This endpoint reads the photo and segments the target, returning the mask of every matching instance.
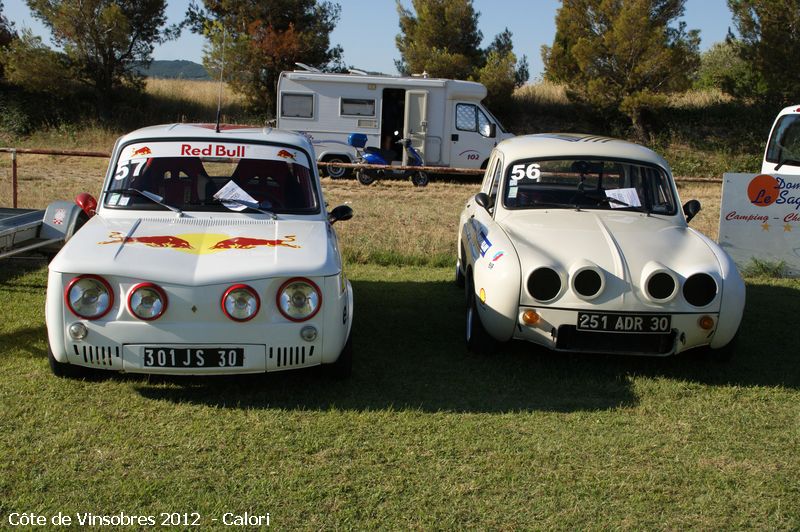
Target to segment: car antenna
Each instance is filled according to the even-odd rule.
[[[218,104],[216,116],[216,121],[215,132],[220,133],[221,105],[223,76],[224,69],[226,34],[225,28],[223,26],[223,38],[221,56],[220,76],[219,80],[218,99]]]

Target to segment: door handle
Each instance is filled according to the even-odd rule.
[[[457,134],[452,134],[451,137],[451,141],[458,141],[459,139],[459,135]]]

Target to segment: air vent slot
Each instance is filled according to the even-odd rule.
[[[312,359],[314,351],[314,346],[290,346],[286,347],[270,347],[268,356],[270,360],[276,359],[277,368],[283,368],[299,366],[303,366]]]
[[[84,363],[104,367],[109,367],[113,365],[113,359],[120,359],[121,355],[119,346],[101,346],[83,345],[79,346],[73,343],[74,354],[81,357]]]

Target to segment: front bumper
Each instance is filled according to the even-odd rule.
[[[671,319],[671,331],[659,333],[585,331],[577,328],[579,310],[520,306],[513,338],[533,342],[552,350],[562,352],[616,354],[656,356],[669,356],[694,348],[710,344],[719,324],[719,314],[707,312],[703,313],[652,313],[660,315],[668,314]],[[525,310],[535,310],[541,318],[536,325],[527,325],[522,317]],[[702,316],[711,316],[715,325],[709,330],[700,327],[699,321]],[[648,312],[630,312],[639,316]]]

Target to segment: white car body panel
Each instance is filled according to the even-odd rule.
[[[336,363],[350,335],[353,313],[352,286],[344,276],[336,234],[328,218],[315,164],[307,165],[319,205],[318,212],[307,214],[279,214],[276,219],[262,213],[185,211],[181,216],[168,210],[116,209],[105,206],[104,196],[99,197],[97,214],[71,238],[49,265],[46,317],[50,349],[57,363],[125,372],[191,375],[248,373],[283,370]],[[197,142],[268,143],[292,149],[291,155],[307,154],[313,162],[314,150],[303,136],[269,129],[232,129],[216,133],[204,127],[186,125],[148,127],[120,138],[111,159],[116,162],[124,148],[143,141],[193,139]],[[97,319],[83,319],[72,312],[65,304],[65,289],[71,280],[82,274],[100,275],[111,286],[114,300],[108,313]],[[243,348],[244,360],[240,366],[170,367],[144,366],[142,349],[147,346],[168,350],[189,347],[202,350],[211,358],[222,348]],[[320,309],[307,321],[291,321],[278,312],[278,290],[288,279],[303,277],[318,286],[321,298]],[[127,303],[132,289],[142,282],[155,283],[166,293],[168,304],[163,316],[147,322],[133,315]],[[239,282],[249,285],[259,295],[260,309],[250,321],[237,322],[225,316],[221,303],[226,289]],[[69,333],[69,326],[80,322],[89,331],[85,339],[74,339]],[[299,332],[309,325],[318,330],[315,339],[305,340]],[[115,166],[112,161],[103,190],[109,189]]]
[[[478,315],[487,333],[497,341],[517,339],[530,341],[555,350],[660,355],[670,355],[696,347],[722,348],[734,339],[742,317],[745,297],[744,284],[730,257],[714,242],[688,226],[680,208],[672,215],[612,209],[539,208],[507,209],[499,196],[491,213],[470,199],[461,215],[459,234],[459,268],[474,287]],[[572,135],[532,135],[514,138],[499,144],[489,164],[482,189],[487,192],[494,174],[501,176],[503,189],[514,161],[535,158],[586,157],[611,158],[658,166],[668,175],[674,198],[679,198],[667,163],[654,152],[631,143],[609,139]],[[671,320],[671,345],[653,353],[648,349],[625,346],[635,335],[611,332],[590,334],[603,335],[608,344],[594,346],[559,345],[558,332],[577,324],[578,312],[606,313],[611,317],[669,315]],[[681,290],[687,278],[696,274],[708,274],[717,285],[717,293],[708,304],[698,307],[688,303]],[[543,267],[553,268],[560,279],[560,289],[554,298],[544,301],[536,300],[526,286],[532,272]],[[598,294],[588,297],[579,295],[573,285],[576,272],[590,268],[600,274],[602,286]],[[677,284],[670,297],[662,299],[652,298],[643,287],[652,274],[666,272]],[[526,325],[522,319],[523,311],[535,309],[542,318],[536,325]],[[712,330],[700,329],[698,319],[708,315],[715,321]],[[493,173],[496,160],[500,162],[502,174]]]

